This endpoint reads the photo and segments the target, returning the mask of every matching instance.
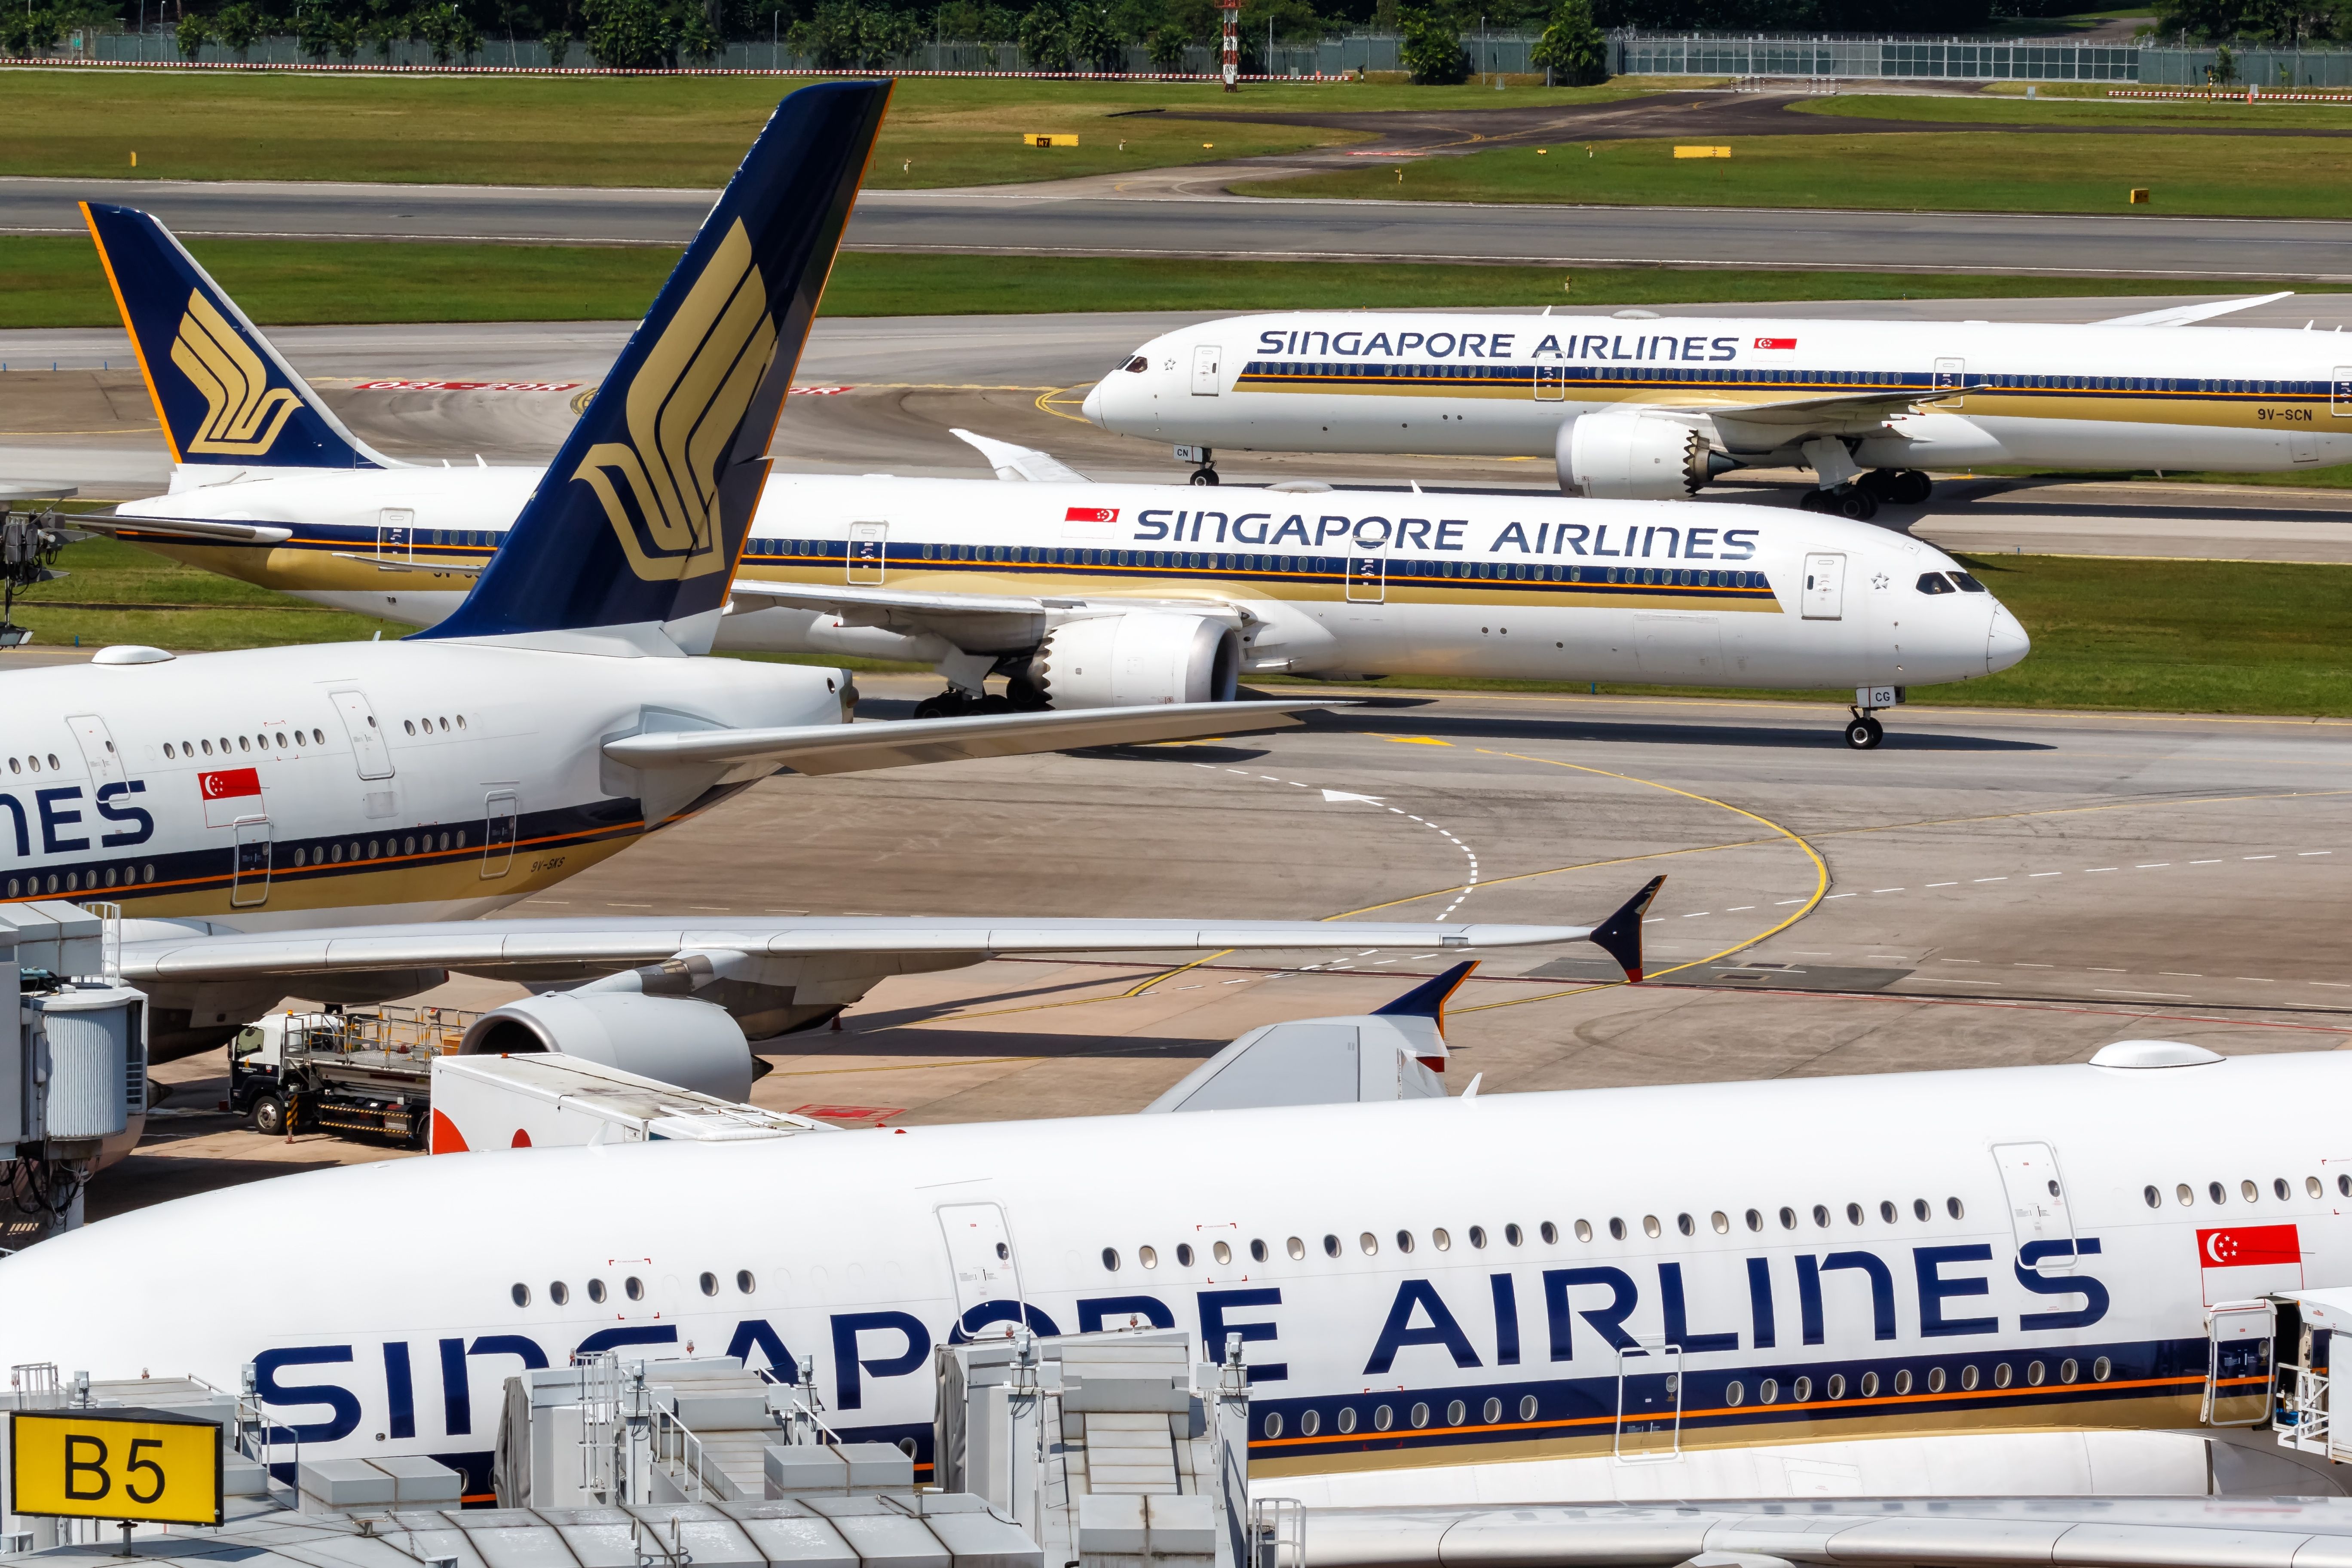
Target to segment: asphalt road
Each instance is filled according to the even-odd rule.
[[[1447,1028],[1456,1081],[1482,1073],[1482,1092],[2077,1060],[2122,1037],[2186,1038],[2228,1053],[2329,1049],[2352,1040],[2352,970],[2333,936],[2352,915],[2352,729],[2328,722],[1905,708],[1877,752],[1847,752],[1832,708],[1773,702],[1453,693],[1421,701],[1345,689],[1378,700],[1277,735],[1099,754],[1007,759],[829,779],[778,778],[520,907],[527,914],[974,913],[1420,918],[1578,922],[1601,916],[1658,870],[1670,876],[1645,931],[1653,983],[1629,989],[1589,946],[1494,952],[1454,1000]],[[1122,961],[1009,962],[885,982],[830,1032],[772,1041],[754,1100],[846,1122],[932,1122],[1134,1110],[1228,1039],[1265,1022],[1369,1010],[1446,964],[1449,954],[1379,951],[1215,960],[1138,991],[1160,968]],[[365,1142],[263,1140],[215,1115],[217,1056],[164,1068],[187,1114],[152,1121],[149,1147],[92,1191],[92,1214],[305,1165],[385,1156]],[[866,676],[868,714],[899,716],[930,680]],[[451,1006],[493,1005],[509,992],[465,981],[433,994]]]
[[[862,195],[847,240],[852,248],[1003,255],[1070,255],[1515,263],[1566,267],[1638,264],[2352,282],[2352,223],[2315,221],[1794,210],[1490,205],[1259,198],[1224,194],[1225,184],[1286,170],[1270,163],[958,191],[870,191]],[[75,201],[92,196],[148,208],[183,235],[682,245],[709,209],[709,191],[285,184],[220,184],[0,178],[0,234],[82,234]]]

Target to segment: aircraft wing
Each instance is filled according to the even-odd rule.
[[[617,763],[641,769],[725,766],[769,762],[805,774],[823,775],[914,764],[1193,738],[1296,726],[1302,711],[1333,705],[1328,698],[1174,704],[1109,709],[1034,711],[840,725],[654,731],[606,742],[603,754]]]
[[[1927,389],[1913,388],[1811,396],[1763,402],[1749,402],[1700,395],[1685,402],[1643,404],[1635,411],[1684,416],[1705,415],[1717,421],[1776,427],[1813,428],[1858,423],[1872,426],[1946,400],[1987,389],[1981,385],[1970,384]]]
[[[2294,291],[2287,290],[2257,297],[2245,297],[2182,307],[2170,307],[2147,312],[2103,320],[2090,324],[2104,327],[2173,327],[2189,324],[2292,297]]]
[[[1113,952],[1150,952],[1246,950],[1460,949],[1559,943],[1593,939],[1601,928],[1564,925],[1175,920],[814,917],[694,922],[662,917],[500,920],[377,925],[289,931],[204,933],[158,921],[129,921],[120,945],[119,977],[129,984],[185,985],[444,968],[482,976],[614,972],[701,954],[715,960],[746,957],[942,955]]]
[[[1045,452],[984,437],[959,427],[951,427],[950,433],[980,451],[1001,480],[1020,480],[1042,482],[1085,482],[1087,478]]]
[[[446,574],[471,576],[478,575],[488,564],[488,561],[399,560],[353,552],[333,552],[333,558],[353,561],[374,565],[381,571],[415,572],[426,571],[438,574]]]
[[[293,531],[287,527],[245,522],[177,520],[91,513],[75,515],[72,526],[111,536],[147,535],[190,541],[272,544],[291,539]]]
[[[950,619],[969,625],[973,617],[1023,617],[1040,621],[1035,631],[1044,631],[1043,618],[1068,619],[1067,612],[1125,613],[1147,609],[1164,609],[1223,617],[1240,625],[1252,618],[1245,610],[1218,601],[1052,595],[1029,596],[908,590],[866,585],[793,584],[739,578],[730,590],[731,614],[774,606],[808,609],[838,616],[850,625],[881,626],[895,630],[919,630]]]

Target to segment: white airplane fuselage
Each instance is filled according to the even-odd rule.
[[[1390,672],[1768,688],[1916,686],[1969,679],[2013,665],[2028,649],[2024,634],[1989,593],[1921,591],[1922,576],[1958,569],[1935,547],[1868,525],[1772,508],[1710,508],[1703,519],[1664,503],[1572,501],[1556,497],[1258,489],[775,475],[766,486],[739,581],[1088,600],[1093,615],[1126,597],[1246,609],[1247,671],[1345,675]],[[122,515],[290,525],[295,537],[271,545],[138,540],[173,557],[336,606],[428,625],[452,610],[499,543],[540,470],[422,468],[275,478],[195,488],[121,508]],[[720,622],[719,648],[913,658],[899,635],[811,609],[739,609]],[[995,620],[962,639],[966,648],[1003,653],[1032,645],[1053,621]],[[384,511],[402,517],[395,533],[380,532]]]
[[[8,1363],[196,1373],[229,1388],[250,1363],[271,1414],[300,1435],[304,1458],[430,1453],[485,1474],[506,1377],[602,1349],[654,1357],[730,1352],[783,1373],[811,1357],[829,1421],[849,1436],[929,1444],[934,1343],[1027,1322],[1042,1333],[1158,1324],[1188,1330],[1214,1360],[1237,1331],[1252,1371],[1251,1461],[1270,1475],[1937,1434],[2195,1426],[2207,1378],[2210,1306],[2352,1279],[2352,1184],[2323,1125],[2214,1114],[2217,1105],[2335,1104],[2352,1086],[2352,1059],[2306,1053],[2164,1068],[2049,1067],[804,1134],[775,1142],[504,1151],[320,1172],[181,1200],[106,1221],[0,1262],[0,1352]],[[263,1233],[302,1238],[282,1268],[224,1271],[224,1241]],[[2264,1369],[2224,1360],[2222,1399],[2260,1398]]]
[[[1922,411],[1853,426],[1861,468],[1911,468],[1982,465],[2271,472],[2352,461],[2352,343],[2336,335],[2274,329],[1769,319],[1656,319],[1425,312],[1292,312],[1230,318],[1181,329],[1147,342],[1087,398],[1087,415],[1117,434],[1220,449],[1554,458],[1561,426],[1586,415],[1646,411],[1718,426],[1717,447],[1750,462],[1790,458],[1773,426],[1738,419],[1744,405],[1950,388],[1954,395]]]

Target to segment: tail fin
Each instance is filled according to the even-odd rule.
[[[800,88],[780,104],[466,601],[444,622],[415,636],[441,639],[656,626],[683,651],[709,650],[769,467],[768,447],[888,99],[888,82],[844,82]]]
[[[342,424],[162,223],[136,209],[83,201],[80,205],[176,464],[205,467],[349,469],[402,467],[364,445]]]

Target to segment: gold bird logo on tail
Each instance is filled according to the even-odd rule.
[[[252,457],[266,455],[299,402],[295,393],[286,388],[269,388],[266,363],[201,292],[194,291],[171,351],[172,361],[204,396],[208,406],[200,426],[186,445],[187,451]]]
[[[738,219],[654,346],[625,395],[628,440],[597,443],[572,476],[593,488],[636,575],[648,582],[685,580],[727,568],[717,509],[720,466],[777,349],[777,334],[748,234]]]

